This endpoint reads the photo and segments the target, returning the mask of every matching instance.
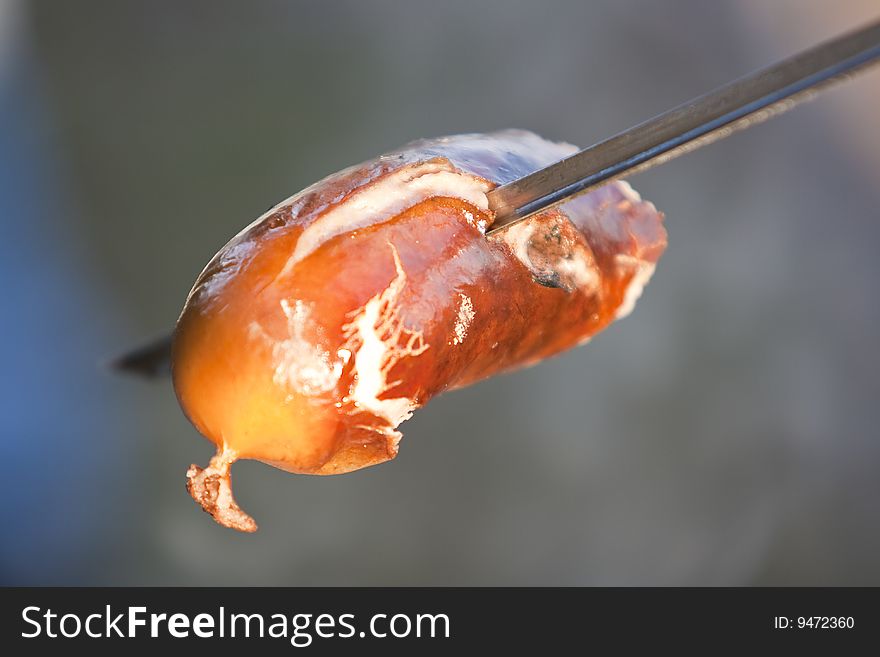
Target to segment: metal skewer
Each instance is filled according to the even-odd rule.
[[[880,22],[820,45],[739,79],[524,177],[499,187],[489,193],[489,205],[497,215],[489,234],[496,233],[515,224],[529,216],[572,197],[592,190],[612,180],[648,169],[680,155],[727,136],[737,130],[754,125],[789,109],[832,83],[848,77],[854,72],[880,60]]]

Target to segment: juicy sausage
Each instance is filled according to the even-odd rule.
[[[325,178],[270,210],[224,246],[197,279],[176,326],[172,356],[173,385],[184,412],[202,434],[217,445],[217,454],[205,470],[193,464],[186,475],[190,494],[222,525],[253,532],[257,524],[234,503],[229,482],[229,465],[238,458],[256,459],[294,473],[340,474],[395,458],[401,437],[398,426],[435,395],[499,373],[530,365],[584,342],[614,320],[630,312],[667,244],[661,214],[623,182],[614,182],[530,218],[496,235],[484,235],[494,220],[485,196],[490,189],[572,154],[576,147],[547,141],[527,131],[506,131],[484,135],[464,135],[421,141]]]

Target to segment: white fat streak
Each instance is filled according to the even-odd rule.
[[[414,401],[406,397],[378,399],[380,395],[393,388],[398,382],[388,383],[387,377],[392,367],[404,356],[416,356],[424,352],[429,346],[422,341],[421,333],[406,329],[397,315],[395,304],[406,283],[406,276],[396,249],[391,246],[397,273],[386,289],[371,298],[352,322],[343,327],[343,331],[350,338],[347,344],[355,355],[354,359],[355,382],[351,388],[349,398],[359,410],[367,411],[387,421],[391,429],[395,429],[400,423],[409,418],[416,407]],[[403,338],[407,341],[400,345]]]
[[[382,370],[382,363],[389,349],[378,334],[376,329],[380,316],[380,310],[383,303],[379,294],[368,302],[354,324],[362,344],[355,356],[355,367],[357,374],[357,379],[353,390],[352,399],[358,407],[364,408],[384,417],[390,421],[400,413],[404,415],[408,412],[408,400],[404,398],[394,400],[393,408],[388,408],[388,400],[380,401],[377,396],[383,392],[385,385],[385,376]],[[395,277],[388,289],[393,290],[399,280]]]
[[[328,392],[334,388],[338,382],[348,355],[341,350],[337,354],[337,358],[331,359],[330,353],[311,340],[309,336],[311,325],[311,310],[302,300],[296,300],[292,306],[288,300],[283,299],[280,303],[283,312],[287,319],[289,337],[274,344],[272,350],[275,367],[273,377],[275,383],[289,388],[306,395],[315,395]],[[252,324],[251,331],[255,330]]]
[[[473,176],[456,172],[448,162],[434,162],[401,169],[367,185],[342,202],[326,212],[303,231],[290,258],[282,271],[282,275],[287,274],[300,261],[332,237],[390,219],[407,209],[429,198],[436,197],[449,197],[460,198],[484,210],[488,209],[487,193],[492,183]]]
[[[620,319],[630,314],[633,310],[645,287],[650,280],[656,268],[654,263],[644,261],[632,256],[621,254],[616,257],[616,261],[619,266],[634,269],[632,277],[625,291],[623,299],[615,314],[616,319]]]
[[[570,259],[560,258],[557,262],[555,268],[559,273],[565,275],[573,281],[579,290],[587,294],[591,294],[600,288],[600,275],[598,269],[584,257],[574,257]]]
[[[466,336],[471,323],[475,317],[475,314],[472,301],[469,296],[459,292],[459,297],[460,301],[453,331],[454,335],[452,342],[454,346],[462,343]]]
[[[505,229],[502,238],[518,260],[528,267],[530,267],[531,263],[528,252],[529,241],[534,231],[534,225],[528,221],[522,221]]]

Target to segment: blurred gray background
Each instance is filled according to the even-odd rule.
[[[333,171],[422,136],[517,127],[586,146],[719,84],[878,16],[876,0],[589,2],[22,2],[0,0],[0,270],[4,305],[0,327],[0,524],[0,584],[558,585],[651,585],[880,584],[880,430],[880,306],[876,287],[880,277],[880,76],[876,71],[774,121],[632,179],[636,188],[667,214],[670,246],[635,313],[584,347],[531,369],[438,398],[405,424],[400,456],[389,464],[339,477],[293,476],[252,461],[234,466],[236,497],[262,526],[257,535],[241,535],[217,526],[189,500],[183,485],[187,465],[206,462],[214,449],[184,420],[169,385],[116,377],[98,363],[171,327],[195,276],[220,246],[267,207]]]

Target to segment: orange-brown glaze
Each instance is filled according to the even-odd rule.
[[[339,474],[388,460],[397,455],[400,422],[435,395],[505,371],[528,365],[582,343],[630,309],[667,244],[661,215],[623,183],[613,183],[529,219],[493,237],[483,234],[494,219],[485,204],[485,191],[570,154],[574,147],[547,142],[529,133],[510,131],[488,135],[466,135],[418,143],[330,177],[278,206],[237,236],[215,257],[196,282],[176,327],[173,355],[174,386],[183,409],[198,430],[218,446],[218,455],[206,471],[192,465],[188,477],[190,492],[221,524],[252,532],[257,525],[234,504],[228,479],[229,464],[240,458],[257,459],[295,473]]]

